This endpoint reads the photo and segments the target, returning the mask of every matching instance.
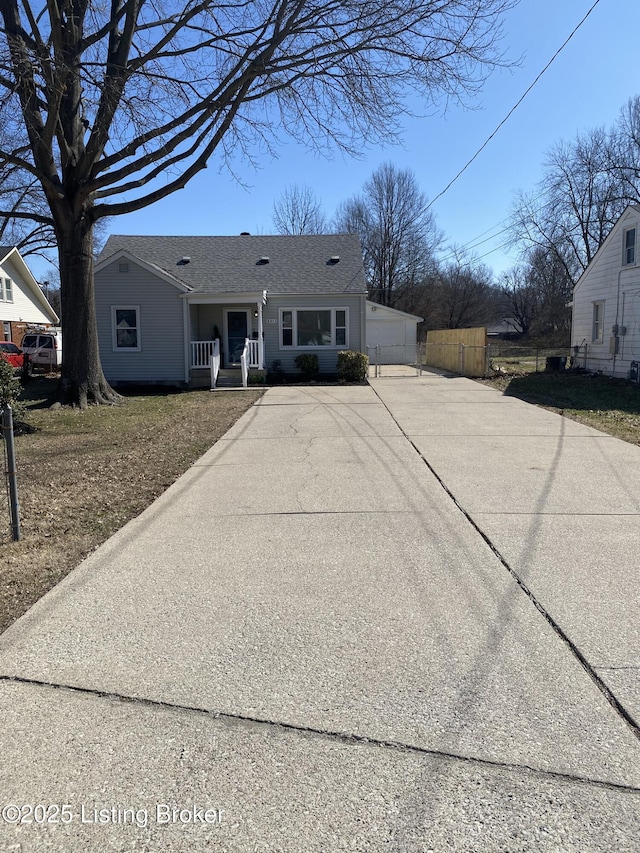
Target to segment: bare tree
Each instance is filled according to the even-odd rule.
[[[502,275],[500,287],[501,295],[502,319],[512,328],[514,332],[525,337],[529,335],[539,315],[541,296],[529,280],[526,269],[520,266],[516,266]]]
[[[539,314],[537,322],[537,331],[539,335],[555,339],[555,345],[568,345],[570,341],[571,321],[571,310],[568,304],[572,297],[574,282],[555,252],[537,248],[527,255],[529,282],[539,295],[540,301]]]
[[[495,303],[491,269],[473,259],[467,259],[459,250],[457,259],[440,267],[436,276],[434,284],[435,305],[436,309],[429,322],[431,328],[456,329],[483,325],[495,319]]]
[[[574,283],[593,258],[626,206],[640,200],[640,149],[638,143],[640,124],[640,103],[634,98],[627,106],[620,119],[611,129],[597,128],[579,135],[571,142],[559,142],[549,151],[543,178],[533,192],[520,195],[516,200],[512,220],[513,240],[526,249],[537,248],[554,255]]]
[[[428,102],[474,94],[491,69],[502,62],[499,47],[501,17],[516,0],[313,0],[259,0],[249,3],[218,3],[207,0],[114,0],[106,4],[90,0],[2,0],[0,42],[0,124],[17,143],[0,151],[0,158],[21,168],[41,184],[47,203],[47,214],[33,213],[33,221],[53,227],[58,245],[65,352],[61,387],[81,404],[118,400],[103,376],[98,349],[93,286],[92,228],[99,219],[139,210],[179,190],[203,170],[215,151],[227,157],[236,150],[250,160],[261,146],[276,147],[278,130],[323,151],[337,145],[345,151],[360,151],[363,144],[397,137],[407,89],[414,89]]]
[[[503,275],[500,288],[503,318],[513,326],[514,330],[523,336],[542,336],[555,345],[569,345],[571,314],[568,304],[572,296],[573,282],[555,251],[536,247],[525,254],[524,262]]]
[[[414,174],[410,169],[400,169],[388,162],[381,165],[364,185],[362,193],[343,203],[336,216],[334,229],[358,233],[362,243],[365,263],[372,299],[387,305],[393,305],[397,292],[422,281],[434,265],[434,255],[442,239],[427,198],[420,190]]]
[[[622,110],[612,133],[611,154],[612,168],[617,169],[620,184],[622,197],[632,203],[640,202],[640,96],[636,95],[628,100]]]
[[[48,215],[47,204],[40,183],[34,175],[12,162],[7,162],[0,157],[0,244],[16,246],[23,256],[33,255],[46,256],[46,252],[56,248],[55,235],[52,226],[43,221],[34,221],[34,212],[44,220]],[[13,140],[9,140],[0,130],[0,150],[14,147]]]
[[[51,266],[45,271],[42,279],[39,283],[40,288],[58,316],[61,317],[60,283],[59,276],[59,272],[56,267]]]
[[[294,184],[286,188],[278,200],[274,203],[273,216],[274,227],[279,234],[297,235],[310,234],[323,234],[327,229],[328,225],[320,203],[311,188],[305,185]]]
[[[422,317],[425,322],[418,327],[419,334],[437,327],[439,314],[438,305],[437,270],[433,270],[419,282],[414,282],[407,286],[399,286],[394,295],[394,308],[412,314]]]

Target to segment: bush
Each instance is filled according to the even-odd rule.
[[[0,410],[9,404],[12,407],[14,420],[25,418],[25,406],[17,401],[22,389],[21,383],[15,375],[13,366],[4,359],[0,357]]]
[[[298,355],[295,359],[295,366],[301,371],[303,380],[308,381],[314,380],[319,374],[319,362],[317,354],[306,353]]]
[[[337,359],[337,370],[340,381],[347,382],[363,382],[367,377],[369,362],[368,357],[362,352],[348,351],[339,351]]]
[[[272,362],[271,371],[268,371],[266,381],[269,384],[283,384],[285,381],[285,373],[280,359],[277,359]]]

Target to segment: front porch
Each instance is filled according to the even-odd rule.
[[[266,301],[266,291],[256,293],[220,294],[185,294],[185,323],[188,342],[188,374],[190,387],[247,387],[250,373],[264,372],[263,307]]]
[[[220,388],[237,388],[248,387],[250,381],[249,377],[265,375],[263,345],[262,341],[245,339],[245,345],[240,356],[239,366],[221,367],[220,346],[220,339],[213,341],[191,341],[190,388],[200,388],[209,387],[213,390]]]

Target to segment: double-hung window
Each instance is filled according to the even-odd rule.
[[[593,302],[592,329],[592,342],[598,343],[602,343],[604,336],[604,301]]]
[[[305,308],[303,309],[280,309],[280,347],[285,348],[348,347],[348,308]]]
[[[627,266],[631,265],[635,265],[636,233],[636,228],[635,227],[624,230],[624,242],[623,265]]]
[[[0,278],[0,301],[12,303],[13,301],[13,281],[9,278]]]
[[[141,351],[140,334],[140,311],[139,306],[112,306],[111,310],[112,314],[112,342],[114,351]]]

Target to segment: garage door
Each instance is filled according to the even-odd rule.
[[[380,364],[396,364],[413,363],[415,359],[415,346],[405,346],[404,340],[405,332],[405,325],[404,320],[390,320],[380,321],[376,320],[367,322],[367,345],[370,349],[380,345]],[[372,351],[370,358],[374,358]]]

